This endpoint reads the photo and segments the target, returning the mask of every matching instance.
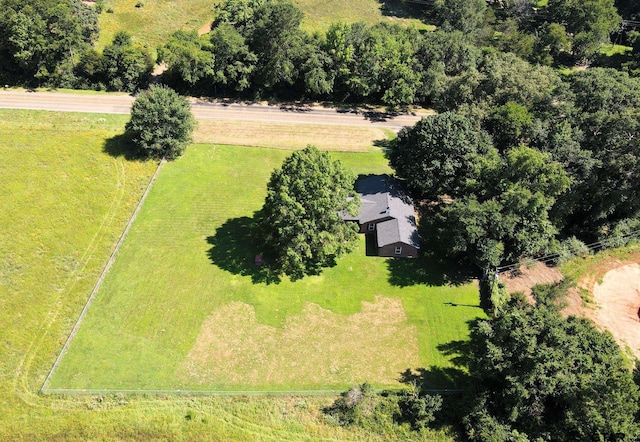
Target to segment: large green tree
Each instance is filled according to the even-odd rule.
[[[443,195],[453,197],[463,194],[468,181],[475,179],[479,171],[479,156],[488,153],[492,148],[489,137],[478,129],[470,119],[463,115],[451,111],[424,118],[411,128],[402,130],[392,145],[389,155],[391,166],[396,170],[396,174],[403,179],[422,196],[433,200]]]
[[[614,0],[549,0],[547,8],[551,21],[565,25],[567,32],[573,36],[573,52],[579,58],[590,58],[599,48],[601,44],[607,42],[610,34],[619,28],[621,18],[618,14],[614,4]]]
[[[359,200],[354,192],[355,177],[337,160],[333,160],[327,152],[322,152],[311,145],[304,149],[293,153],[286,159],[281,167],[273,172],[267,187],[267,194],[264,205],[259,216],[260,231],[266,248],[265,252],[272,259],[276,270],[296,279],[319,273],[323,267],[334,265],[337,257],[352,249],[357,235],[357,225],[343,221],[339,212],[344,211],[355,214],[359,205]]]
[[[249,48],[246,43],[245,37],[242,36],[235,27],[228,23],[224,23],[214,29],[210,34],[210,39],[212,46],[212,50],[214,57],[215,68],[214,87],[224,91],[238,92],[248,89],[252,86],[252,75],[256,68],[257,57]]]
[[[0,78],[5,82],[21,82],[33,85],[46,84],[71,86],[73,82],[73,64],[75,56],[93,42],[97,36],[97,14],[92,6],[87,5],[78,0],[3,0],[0,9],[0,67]]]
[[[630,365],[609,333],[599,331],[589,320],[575,317],[563,318],[553,300],[563,293],[560,286],[539,286],[533,289],[538,305],[532,305],[518,298],[507,304],[502,312],[492,319],[478,321],[473,325],[467,351],[465,355],[473,389],[470,396],[475,404],[465,420],[468,436],[474,441],[540,440],[568,441],[623,440],[636,440],[639,434],[635,418],[640,398],[638,387],[634,384]]]
[[[145,156],[158,159],[165,158],[170,160],[179,157],[192,139],[191,135],[195,125],[195,120],[191,112],[188,101],[166,86],[152,86],[149,90],[142,92],[132,106],[130,119],[126,125],[126,131],[139,153]]]
[[[101,69],[103,81],[109,90],[132,92],[148,87],[154,63],[150,53],[145,49],[134,45],[129,34],[123,31],[116,34],[112,43],[104,48],[102,56],[102,60]]]
[[[449,31],[458,30],[471,37],[478,36],[481,32],[485,16],[485,12],[487,8],[485,0],[435,0],[434,4],[436,15],[439,20],[440,24],[445,31]]]
[[[506,152],[504,157],[482,162],[480,175],[477,181],[467,188],[464,196],[439,208],[436,219],[441,223],[431,234],[446,245],[447,252],[452,255],[461,254],[472,258],[479,267],[486,269],[498,265],[506,260],[510,262],[545,251],[558,231],[550,216],[550,212],[558,196],[568,188],[569,180],[561,165],[551,160],[550,155],[521,145]]]
[[[215,58],[212,52],[211,46],[205,38],[201,38],[194,32],[176,31],[171,37],[167,43],[158,49],[158,61],[166,63],[168,68],[163,75],[163,80],[167,80],[171,84],[180,87],[182,82],[186,84],[183,86],[192,87],[196,85],[200,82],[210,82],[214,79],[215,73]]]
[[[592,232],[604,224],[633,216],[640,210],[639,186],[640,168],[640,148],[637,140],[640,135],[639,115],[640,111],[640,78],[631,78],[628,74],[611,69],[594,68],[571,76],[570,85],[576,108],[574,119],[583,134],[581,142],[582,150],[589,153],[594,163],[584,178],[577,182],[574,191],[576,195],[571,222]]]

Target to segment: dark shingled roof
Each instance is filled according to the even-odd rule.
[[[357,183],[357,190],[361,197],[361,206],[360,211],[356,217],[343,214],[345,220],[357,221],[359,224],[363,224],[391,218],[377,224],[377,238],[379,247],[398,242],[403,242],[419,249],[419,242],[413,203],[409,196],[405,193],[401,183],[396,179],[388,175],[376,175],[360,178]]]

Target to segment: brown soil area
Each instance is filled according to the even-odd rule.
[[[640,358],[640,266],[638,262],[640,255],[632,254],[622,259],[612,258],[593,262],[574,288],[570,289],[566,300],[568,305],[562,310],[565,316],[573,315],[586,317],[592,320],[599,326],[610,331],[623,348],[628,348],[636,357]],[[539,263],[528,269],[523,266],[518,272],[501,274],[500,278],[505,284],[509,292],[524,292],[528,297],[534,284],[556,282],[562,280],[563,276],[559,270]],[[583,297],[589,302],[586,306]]]
[[[634,263],[622,266],[607,272],[601,282],[596,282],[593,286],[593,299],[596,305],[596,310],[588,311],[586,316],[591,317],[596,323],[609,330],[624,347],[628,346],[636,356],[640,358],[640,265]]]
[[[198,35],[201,36],[206,34],[210,32],[212,28],[213,22],[212,20],[201,27],[198,31]]]
[[[290,316],[282,329],[257,323],[253,306],[239,302],[234,302],[213,312],[204,322],[195,344],[182,365],[182,376],[190,382],[243,386],[332,385],[341,385],[366,381],[389,385],[394,384],[403,370],[419,364],[418,347],[415,327],[408,324],[401,300],[378,296],[374,303],[363,302],[361,312],[350,315],[337,314],[309,302],[300,314]]]
[[[522,292],[527,296],[531,296],[531,288],[537,284],[547,284],[557,282],[563,279],[562,273],[556,268],[549,267],[544,264],[536,261],[530,268],[523,265],[517,271],[507,272],[500,274],[500,279],[505,285],[509,293]]]

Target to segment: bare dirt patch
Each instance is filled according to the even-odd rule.
[[[500,274],[500,279],[505,285],[509,293],[523,292],[526,296],[531,296],[531,288],[538,284],[548,284],[558,282],[562,280],[563,276],[559,269],[547,266],[539,261],[529,267],[522,265],[517,271],[507,272]]]
[[[610,331],[623,348],[629,348],[640,359],[640,265],[637,264],[640,254],[630,254],[623,259],[613,258],[596,260],[594,256],[586,258],[582,268],[582,274],[575,287],[571,288],[565,300],[567,305],[562,312],[564,316],[574,315],[589,318],[599,326]],[[522,266],[518,272],[504,273],[499,276],[510,293],[521,292],[530,297],[533,285],[559,282],[564,278],[559,269],[548,267],[538,262],[536,265],[529,268]]]
[[[609,330],[623,346],[628,345],[636,356],[640,358],[640,265],[633,263],[606,272],[601,282],[596,282],[593,287],[593,299],[597,306],[595,310],[587,313],[596,323]]]
[[[416,367],[419,363],[418,345],[415,326],[409,326],[401,300],[378,296],[374,303],[363,302],[361,312],[351,315],[337,314],[308,302],[300,314],[290,316],[282,329],[257,323],[253,306],[239,302],[233,302],[213,312],[204,322],[195,344],[182,365],[182,377],[190,382],[223,385],[227,388],[235,386],[260,388],[314,385],[340,386],[367,381],[382,385],[395,385],[400,373],[408,367]]]
[[[209,21],[198,30],[198,35],[200,36],[204,35],[208,33],[212,30],[213,21]]]

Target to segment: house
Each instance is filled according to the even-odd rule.
[[[371,236],[374,240],[378,255],[388,257],[416,257],[419,249],[419,240],[413,203],[398,180],[388,175],[362,176],[357,182],[356,187],[361,199],[361,206],[359,212],[355,217],[342,212],[342,218],[346,221],[357,222],[360,228],[359,232]]]

